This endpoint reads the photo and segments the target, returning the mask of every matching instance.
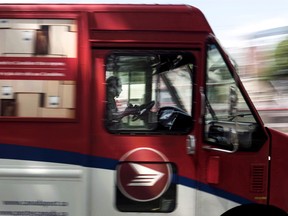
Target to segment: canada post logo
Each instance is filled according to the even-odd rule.
[[[161,153],[153,149],[147,148],[140,148],[132,151],[123,156],[119,165],[117,169],[117,184],[119,189],[123,195],[132,200],[140,202],[144,202],[153,200],[159,198],[169,187],[171,183],[172,169],[165,156]]]
[[[142,165],[134,163],[129,163],[130,166],[134,169],[136,174],[134,180],[133,178],[129,184],[128,182],[128,186],[140,186],[138,187],[144,186],[153,187],[165,174],[152,169]]]

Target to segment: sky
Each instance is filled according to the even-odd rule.
[[[81,0],[14,0],[7,1],[3,0],[0,0],[0,4],[7,3],[48,3],[91,3],[122,4],[128,3],[133,4],[188,4],[197,7],[204,13],[214,32],[221,42],[223,46],[230,47],[241,45],[241,41],[250,34],[262,30],[278,27],[288,26],[288,0]]]
[[[223,43],[229,46],[233,46],[237,45],[237,41],[243,39],[253,32],[279,27],[288,26],[288,0],[217,0],[194,0],[193,3],[204,12],[216,35]]]

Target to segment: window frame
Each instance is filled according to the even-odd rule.
[[[49,117],[49,116],[45,117],[39,116],[34,117],[26,116],[0,116],[0,122],[28,122],[26,121],[33,122],[75,122],[79,120],[79,90],[80,92],[79,85],[79,76],[80,72],[79,63],[79,56],[80,48],[79,50],[81,39],[80,41],[81,33],[80,35],[81,21],[81,17],[76,13],[69,13],[65,14],[53,11],[48,12],[36,12],[32,14],[25,16],[16,12],[9,12],[9,14],[1,14],[0,19],[18,20],[74,20],[77,29],[75,34],[76,40],[75,47],[75,51],[76,57],[67,57],[74,59],[72,64],[67,67],[67,71],[73,67],[75,71],[74,75],[72,79],[63,80],[53,79],[26,79],[24,80],[31,81],[37,80],[42,81],[53,81],[53,80],[61,82],[62,81],[74,82],[74,89],[72,95],[74,98],[74,113],[72,117],[59,117],[53,116]],[[3,80],[10,80],[21,81],[21,79],[11,79],[0,79]],[[45,58],[49,59],[49,57],[42,56]],[[33,56],[30,57],[34,58]]]
[[[146,129],[136,130],[132,128],[126,129],[117,130],[109,129],[105,124],[105,128],[109,133],[118,134],[157,134],[178,135],[189,134],[194,127],[194,112],[195,106],[193,106],[195,98],[195,85],[194,85],[196,74],[196,67],[193,67],[193,71],[190,67],[189,70],[189,75],[191,87],[191,110],[189,110],[191,113],[192,124],[188,131],[181,132],[179,131],[168,131],[153,129]],[[190,63],[194,65],[196,65],[196,58],[195,53],[192,52],[194,51],[184,49],[174,50],[153,49],[141,50],[133,49],[135,50],[120,50],[110,51],[106,54],[104,58],[105,66],[104,71],[106,80],[109,77],[106,77],[107,71],[107,63],[109,56],[114,55],[137,56],[141,56],[146,55],[146,56],[158,54],[171,54],[179,53],[177,54],[183,53],[188,55],[189,54],[191,58]],[[105,89],[105,101],[107,96]],[[106,116],[106,109],[105,110],[105,115],[103,116]],[[153,81],[152,84],[153,86]]]

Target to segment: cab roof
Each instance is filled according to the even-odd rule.
[[[64,16],[69,17],[69,14],[88,14],[89,28],[92,30],[129,30],[162,31],[173,31],[188,32],[195,31],[213,33],[205,17],[201,11],[195,7],[188,5],[157,5],[115,4],[46,4],[0,4],[0,19],[9,18],[17,18],[21,17],[26,18],[46,18],[49,14],[54,18],[60,18]]]

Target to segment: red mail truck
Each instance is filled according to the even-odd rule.
[[[288,210],[288,160],[288,136],[275,130],[265,127],[238,76],[236,64],[220,45],[201,11],[193,6],[183,5],[103,5],[81,4],[1,4],[0,9],[0,210],[0,215],[63,216],[101,216],[142,215],[205,216],[267,214],[275,216],[285,215]]]

